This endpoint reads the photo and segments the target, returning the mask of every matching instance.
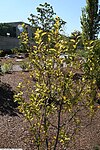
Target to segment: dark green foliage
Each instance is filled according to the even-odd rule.
[[[98,36],[98,34],[100,30],[100,15],[99,4],[99,0],[86,0],[86,7],[83,8],[82,11],[81,24],[83,37],[84,41],[85,39],[88,40],[93,40],[97,38]]]
[[[54,20],[56,14],[53,9],[53,8],[50,4],[46,3],[42,4],[40,4],[38,8],[37,6],[37,15],[32,15],[34,14],[29,15],[32,17],[30,18],[28,18],[30,22],[31,22],[34,27],[38,27],[45,31],[52,29],[53,26],[55,22],[55,18]],[[66,22],[61,19],[60,20],[60,27],[61,29],[62,25],[64,25]]]

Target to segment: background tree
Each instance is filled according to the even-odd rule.
[[[29,15],[32,17],[30,18],[28,18],[31,23],[32,23],[33,27],[38,27],[45,31],[52,29],[53,26],[55,22],[55,18],[54,20],[56,14],[53,9],[53,8],[50,4],[46,3],[42,4],[40,4],[38,8],[37,6],[37,15],[32,15],[34,14]],[[61,29],[62,25],[64,25],[66,22],[61,19],[60,20],[60,27]]]
[[[99,4],[99,0],[86,0],[86,7],[83,8],[82,11],[81,23],[83,39],[92,40],[96,39],[98,36],[100,29],[100,15]]]
[[[26,29],[26,25],[23,25],[24,30],[25,31],[21,33],[19,37],[20,41],[20,50],[18,51],[23,52],[27,52],[28,48],[27,49],[28,45],[32,45],[36,44],[35,40],[34,39],[35,33],[37,29],[38,28],[44,30],[42,31],[47,31],[49,32],[52,28],[55,23],[55,19],[54,19],[56,14],[53,9],[53,8],[50,4],[46,3],[42,4],[40,4],[38,8],[37,6],[37,15],[32,15],[34,14],[29,15],[32,17],[28,18],[29,22],[31,22],[32,28],[31,28],[33,32],[33,36],[30,38],[29,39],[28,34]],[[66,22],[61,19],[60,18],[59,16],[59,24],[60,22],[59,26],[60,30],[62,29],[63,25],[65,25]],[[43,40],[46,41],[46,37],[47,38],[45,35]],[[52,45],[54,45],[55,44],[53,40],[53,43],[51,40]]]

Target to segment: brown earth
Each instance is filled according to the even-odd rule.
[[[23,74],[20,72],[14,72],[11,74],[0,75],[1,80],[0,93],[0,148],[21,148],[24,150],[35,150],[35,149],[31,141],[31,139],[32,139],[28,129],[29,129],[29,125],[27,121],[26,122],[24,116],[20,113],[19,112],[17,108],[18,104],[17,103],[13,103],[13,96],[14,92],[12,91],[16,90],[15,86],[16,87],[21,80],[22,82],[24,75],[27,79],[29,75],[27,72]],[[92,147],[94,147],[100,144],[100,109],[98,109],[91,123],[86,127],[83,126],[79,133],[76,137],[76,141],[75,143],[74,148],[70,148],[67,150],[97,150]],[[85,125],[89,123],[89,119],[84,117],[83,116],[83,121]],[[62,150],[64,149],[58,148],[59,150],[61,149]]]

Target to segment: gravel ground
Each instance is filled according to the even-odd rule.
[[[28,74],[27,72],[23,74],[20,72],[14,72],[11,74],[6,74],[2,76],[1,77],[1,81],[3,84],[3,89],[1,85],[0,90],[0,131],[0,148],[21,148],[24,150],[35,150],[33,145],[31,141],[31,137],[28,129],[29,127],[29,126],[28,122],[24,119],[23,115],[18,112],[17,108],[17,104],[13,104],[12,98],[11,95],[13,95],[13,91],[20,81],[22,81],[24,76],[26,76],[26,78],[28,78]],[[77,139],[73,148],[67,149],[70,150],[97,150],[92,147],[94,147],[98,145],[100,145],[100,110],[98,110],[90,125],[89,125],[83,130],[84,127],[83,126],[76,138]],[[8,105],[7,107],[4,102],[5,101],[7,100],[10,99],[10,103],[9,101],[10,106]],[[83,120],[84,124],[88,124],[88,118],[84,118]],[[63,150],[64,149],[59,148],[59,149]],[[10,91],[10,95],[9,93]],[[4,94],[5,93],[7,94]]]

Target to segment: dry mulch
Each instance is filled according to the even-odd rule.
[[[21,74],[23,73],[20,72],[12,72],[14,73],[10,74],[1,75],[1,85],[4,85],[0,87],[0,148],[21,148],[24,150],[34,150],[33,143],[32,145],[30,134],[28,128],[29,130],[29,125],[22,114],[18,112],[17,107],[17,103],[13,103],[13,91],[17,89],[14,88],[18,85],[19,82],[23,80],[23,76],[24,76],[28,77],[28,73]],[[67,150],[96,150],[92,148],[96,146],[96,145],[100,145],[100,110],[98,110],[90,125],[88,125],[83,131],[83,126],[79,133],[76,137],[76,145],[73,147],[75,148],[70,148]],[[83,122],[88,124],[88,119],[86,118],[84,118]]]

